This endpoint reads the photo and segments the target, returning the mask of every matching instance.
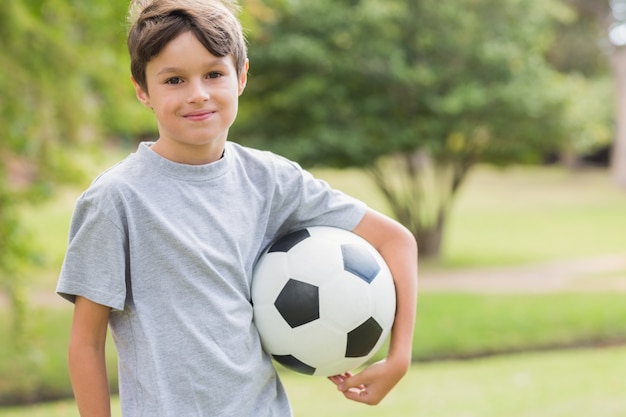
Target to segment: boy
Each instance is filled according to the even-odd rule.
[[[155,0],[139,10],[128,35],[132,80],[138,99],[155,113],[160,135],[156,143],[142,143],[136,152],[98,177],[77,202],[70,230],[70,241],[57,288],[58,294],[75,303],[69,350],[69,370],[81,417],[110,416],[110,404],[104,355],[107,326],[111,328],[119,356],[120,394],[123,416],[291,416],[291,409],[269,356],[263,352],[252,319],[250,276],[255,261],[269,243],[287,232],[310,225],[327,225],[351,230],[367,239],[380,251],[392,271],[397,291],[397,310],[388,357],[355,375],[347,374],[329,378],[347,398],[369,404],[379,403],[409,368],[416,302],[417,250],[413,237],[404,227],[317,180],[294,163],[270,153],[246,148],[227,141],[228,130],[236,118],[238,98],[246,86],[248,65],[244,39],[233,11],[217,0]]]

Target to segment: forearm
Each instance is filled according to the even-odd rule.
[[[368,240],[380,253],[389,267],[393,277],[396,290],[396,311],[394,324],[392,329],[388,359],[389,360],[407,367],[411,360],[412,341],[414,332],[417,298],[418,251],[415,239],[407,229],[395,221],[374,211],[369,211],[354,231]]]
[[[81,417],[110,417],[111,413],[110,408],[110,397],[106,367],[104,349],[87,346],[74,346],[70,345],[69,356],[69,370],[74,393],[79,411]]]
[[[412,356],[412,343],[415,324],[417,297],[417,247],[412,236],[404,236],[398,239],[390,241],[379,248],[382,256],[386,259],[393,277],[396,290],[396,314],[391,334],[388,360],[407,369],[410,364]]]
[[[374,363],[356,375],[348,373],[330,378],[347,397],[352,400],[373,405],[378,404],[408,371],[412,357],[412,343],[414,330],[417,298],[417,244],[411,233],[397,222],[377,212],[370,210],[354,230],[354,232],[369,241],[381,254],[388,266],[393,277],[396,291],[396,309],[395,320],[392,328],[389,351],[385,360]]]
[[[74,314],[69,344],[69,372],[77,404],[81,417],[110,417],[110,397],[106,367],[105,351],[107,330],[110,308],[94,303],[83,297],[76,297]]]

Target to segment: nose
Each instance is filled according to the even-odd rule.
[[[196,80],[189,83],[189,94],[187,100],[188,103],[199,103],[208,101],[210,99],[210,95],[209,90],[207,85],[200,80]]]

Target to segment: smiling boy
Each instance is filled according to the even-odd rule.
[[[111,416],[104,352],[107,328],[111,329],[118,353],[121,407],[125,417],[142,416],[291,416],[291,407],[269,356],[263,351],[251,317],[250,282],[253,265],[269,242],[290,231],[313,225],[335,226],[356,232],[375,246],[389,265],[397,290],[397,311],[387,358],[354,375],[340,375],[330,378],[347,398],[369,404],[378,404],[406,372],[410,363],[416,300],[417,250],[414,238],[404,227],[316,179],[294,163],[270,153],[246,148],[226,140],[236,116],[239,98],[247,82],[248,63],[241,28],[232,10],[216,0],[155,0],[143,6],[130,29],[128,41],[132,78],[138,100],[154,111],[160,136],[155,143],[142,143],[136,152],[99,176],[77,201],[70,229],[70,240],[56,292],[75,303],[69,350],[70,375],[81,417]]]

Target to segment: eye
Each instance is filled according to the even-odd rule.
[[[219,72],[215,71],[214,71],[207,73],[207,78],[213,78],[213,79],[221,77],[223,74]]]
[[[174,77],[167,79],[164,84],[177,85],[182,83],[182,79],[178,77]]]

